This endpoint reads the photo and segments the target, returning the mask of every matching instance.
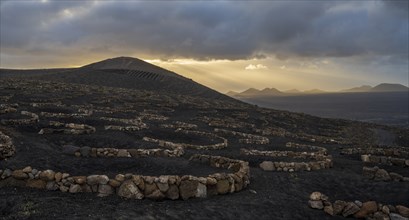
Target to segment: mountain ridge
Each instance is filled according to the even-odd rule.
[[[364,93],[369,92],[367,93],[376,92],[409,92],[409,88],[401,84],[385,83],[381,83],[373,87],[368,85],[364,85],[347,89],[343,89],[338,91],[331,92],[318,89],[314,89],[302,91],[295,89],[281,91],[275,88],[265,88],[261,90],[253,88],[248,89],[242,92],[230,91],[225,94],[232,97],[243,98],[267,96],[283,96],[306,95],[310,95],[332,93]]]
[[[43,69],[21,70],[5,69],[0,69],[0,75],[13,77],[14,76],[29,77],[27,78],[61,82],[114,87],[156,91],[162,93],[171,93],[188,95],[214,99],[235,100],[230,97],[220,93],[210,88],[200,84],[190,79],[171,71],[149,63],[139,59],[130,57],[116,57],[92,63],[78,68],[50,69],[46,71]]]

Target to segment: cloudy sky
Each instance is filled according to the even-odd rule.
[[[273,87],[284,90],[294,88],[305,90],[315,88],[333,90],[366,84],[373,85],[383,82],[400,83],[408,86],[408,7],[408,1],[370,1],[179,1],[102,1],[0,0],[0,68],[42,68],[79,66],[111,57],[122,56],[133,56],[174,71],[222,92],[233,90],[239,91],[251,87],[258,88]]]

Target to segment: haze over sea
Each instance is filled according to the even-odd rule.
[[[275,96],[263,97],[243,98],[241,100],[264,107],[305,113],[317,116],[332,118],[339,118],[363,121],[396,126],[409,127],[409,92],[382,92],[380,93],[336,93],[309,95],[291,96]]]

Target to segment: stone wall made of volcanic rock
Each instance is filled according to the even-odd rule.
[[[286,151],[263,151],[255,150],[241,149],[240,154],[248,156],[255,156],[278,157],[285,157],[299,159],[310,159],[315,160],[308,162],[282,162],[264,161],[259,165],[263,170],[268,171],[282,171],[286,172],[303,171],[307,171],[325,169],[331,168],[333,166],[332,157],[333,156],[327,155],[327,151],[325,148],[316,146],[304,145],[290,142],[285,145],[289,148],[309,150],[315,150],[315,152],[308,152]]]
[[[40,112],[40,114],[42,117],[53,118],[82,118],[91,116],[93,113],[92,111],[88,111],[84,113],[74,113],[70,114],[64,113],[58,113],[44,112]]]
[[[118,122],[123,123],[128,125],[132,125],[140,127],[141,129],[145,129],[149,128],[144,122],[143,123],[141,118],[129,119],[117,118],[101,117],[100,117],[100,120],[103,120],[111,122]]]
[[[405,167],[409,167],[409,159],[399,158],[386,156],[382,156],[368,155],[364,154],[362,155],[361,156],[361,160],[366,163],[373,163],[389,165]]]
[[[327,149],[323,147],[315,146],[311,145],[299,144],[291,142],[287,142],[289,143],[286,143],[286,147],[290,148],[299,149],[315,151],[320,154],[322,154],[326,155]]]
[[[141,199],[145,198],[157,200],[168,199],[174,200],[179,199],[184,200],[197,197],[202,198],[215,195],[232,193],[240,191],[248,186],[250,173],[248,163],[243,161],[230,159],[225,157],[205,155],[195,155],[189,160],[207,163],[211,166],[226,168],[235,173],[217,173],[209,175],[205,177],[199,177],[188,175],[181,176],[173,175],[164,175],[156,177],[152,176],[145,176],[129,174],[119,174],[112,178],[105,175],[72,176],[68,173],[56,172],[52,170],[46,170],[40,171],[27,166],[23,169],[13,170],[8,169],[0,170],[0,187],[8,186],[27,187],[72,193],[89,192],[97,193],[100,196],[107,196],[114,194],[127,199]]]
[[[164,149],[129,149],[107,148],[98,148],[84,147],[80,147],[69,145],[63,145],[63,153],[69,155],[74,155],[78,157],[131,157],[135,158],[146,157],[181,157],[184,153],[184,149],[180,147],[172,150]]]
[[[406,148],[386,147],[384,148],[378,147],[374,148],[352,148],[344,149],[340,154],[348,155],[357,154],[361,154],[361,158],[362,162],[368,163],[372,163],[383,164],[394,166],[409,167],[409,152]]]
[[[165,121],[169,119],[170,118],[162,115],[161,115],[149,113],[145,112],[141,112],[143,113],[140,113],[140,118],[144,120],[157,121]]]
[[[56,127],[58,128],[43,128],[37,133],[42,135],[47,134],[60,133],[77,135],[82,134],[91,134],[96,132],[96,128],[92,126],[84,124],[80,124],[68,123],[67,124],[59,122],[54,121],[50,121],[49,124],[51,126]]]
[[[6,125],[16,126],[25,125],[30,125],[35,124],[39,122],[39,116],[36,114],[31,112],[25,111],[21,111],[21,115],[28,116],[32,118],[26,119],[3,119],[1,120],[1,124]]]
[[[196,118],[198,120],[208,124],[208,126],[213,127],[219,127],[235,129],[238,128],[254,128],[255,126],[255,124],[253,124],[235,119],[235,118],[228,117],[222,118],[208,117],[206,111],[206,114],[207,115]]]
[[[2,160],[11,157],[15,154],[15,147],[12,142],[12,140],[9,136],[5,134],[0,131],[0,160]]]
[[[179,121],[176,121],[172,124],[164,124],[158,125],[162,128],[166,128],[181,129],[196,129],[199,127],[195,124],[192,124]]]
[[[269,139],[266,137],[240,132],[223,129],[216,128],[213,130],[217,133],[220,133],[226,135],[230,135],[244,137],[244,139],[239,139],[239,143],[252,144],[267,144],[269,143]]]
[[[340,200],[336,200],[333,204],[328,197],[323,194],[319,192],[313,192],[310,196],[310,200],[307,202],[310,208],[322,210],[326,213],[332,216],[353,217],[359,219],[383,219],[400,220],[404,220],[409,218],[409,208],[401,205],[384,205],[375,201],[371,201],[363,202],[357,201],[351,202]]]
[[[0,114],[4,114],[17,112],[17,108],[20,106],[16,103],[12,104],[0,104]]]
[[[221,137],[211,133],[199,131],[185,130],[178,128],[175,132],[187,134],[188,135],[192,134],[211,138],[216,138],[221,139],[222,142],[214,144],[206,145],[196,145],[184,143],[176,143],[169,141],[147,137],[143,137],[143,140],[149,142],[157,143],[162,147],[173,149],[180,148],[188,148],[202,150],[210,150],[226,148],[228,146],[228,142],[226,138]]]
[[[123,131],[139,131],[143,129],[145,129],[139,126],[124,126],[110,125],[106,125],[108,126],[104,126],[105,131],[106,130]]]
[[[386,171],[385,169],[381,169],[376,166],[374,167],[363,167],[363,176],[368,179],[370,179],[376,181],[384,181],[409,182],[409,177],[405,177],[397,173],[391,172]]]
[[[268,136],[285,137],[302,141],[313,143],[334,144],[344,144],[349,143],[348,141],[344,140],[341,139],[343,138],[338,138],[337,140],[323,136],[317,135],[308,134],[299,132],[300,133],[293,133],[286,130],[286,129],[274,127],[267,127],[262,129],[254,128],[253,127],[253,132],[258,133],[262,135]]]
[[[391,157],[395,157],[408,158],[409,160],[409,151],[405,148],[399,148],[393,147],[383,148],[377,147],[375,148],[351,148],[343,149],[341,153],[342,154],[349,155],[356,154],[379,155]]]

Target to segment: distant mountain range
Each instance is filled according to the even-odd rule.
[[[302,91],[295,89],[288,90],[284,91],[281,91],[275,88],[267,88],[260,90],[253,88],[248,89],[242,92],[229,91],[226,95],[237,98],[265,97],[266,96],[283,96],[306,95],[318,94],[331,93],[357,93],[362,92],[366,93],[371,92],[409,92],[409,87],[399,84],[382,83],[374,87],[367,85],[363,85],[363,86],[346,89],[334,92],[331,92],[318,89],[314,89],[310,90]]]

